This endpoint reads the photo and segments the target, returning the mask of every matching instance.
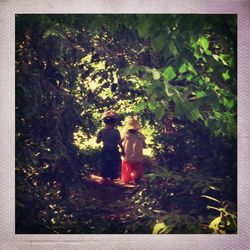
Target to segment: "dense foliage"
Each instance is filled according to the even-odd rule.
[[[16,15],[16,233],[236,233],[236,182],[237,178],[236,159],[237,61],[237,31],[235,15],[141,15]],[[91,173],[99,173],[101,164],[100,159],[100,148],[96,146],[93,139],[102,125],[102,112],[111,108],[120,113],[119,130],[124,124],[124,117],[133,114],[137,115],[143,126],[142,132],[147,136],[148,154],[145,160],[145,183],[132,190],[111,186],[99,186],[90,182],[87,177]]]

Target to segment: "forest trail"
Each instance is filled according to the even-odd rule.
[[[86,190],[89,194],[90,200],[96,207],[96,212],[101,213],[107,219],[114,221],[127,222],[135,219],[136,217],[134,210],[130,202],[129,198],[129,194],[135,190],[141,188],[141,185],[129,184],[123,184],[120,179],[116,179],[113,183],[102,183],[102,177],[95,175],[90,175],[90,176],[82,178],[84,182]]]

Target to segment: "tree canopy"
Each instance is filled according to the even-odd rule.
[[[16,19],[16,232],[21,233],[208,233],[236,233],[236,155],[237,65],[237,15],[227,14],[82,14],[55,14],[17,14]],[[102,113],[108,109],[116,110],[121,116],[118,126],[122,130],[125,117],[132,114],[137,115],[143,126],[143,132],[147,136],[148,152],[144,163],[146,183],[133,191],[117,191],[117,200],[112,200],[112,211],[129,204],[130,211],[121,210],[119,215],[101,211],[104,202],[111,203],[96,194],[102,193],[83,180],[92,172],[98,173],[100,165],[100,148],[93,143],[93,139],[102,125]],[[87,194],[97,195],[93,200]],[[99,212],[95,213],[97,207]]]

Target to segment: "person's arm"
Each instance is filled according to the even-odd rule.
[[[125,152],[124,147],[122,144],[122,140],[121,139],[118,143],[119,147],[120,147],[122,152],[122,156],[125,156]]]
[[[119,131],[118,133],[118,144],[122,152],[122,156],[125,156],[125,152],[124,148],[123,143],[125,136],[122,136],[121,138]]]
[[[100,131],[97,136],[96,143],[98,143],[98,145],[101,141],[101,131]]]

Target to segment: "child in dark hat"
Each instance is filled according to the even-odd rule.
[[[103,178],[104,182],[111,182],[118,177],[119,171],[121,164],[121,157],[118,146],[121,148],[123,156],[124,154],[124,149],[121,142],[121,136],[119,131],[116,127],[115,129],[117,118],[118,118],[118,114],[112,111],[108,111],[104,113],[103,120],[105,124],[105,127],[101,129],[98,133],[96,142],[98,143],[103,142],[102,154],[101,152],[102,164],[101,175]]]

